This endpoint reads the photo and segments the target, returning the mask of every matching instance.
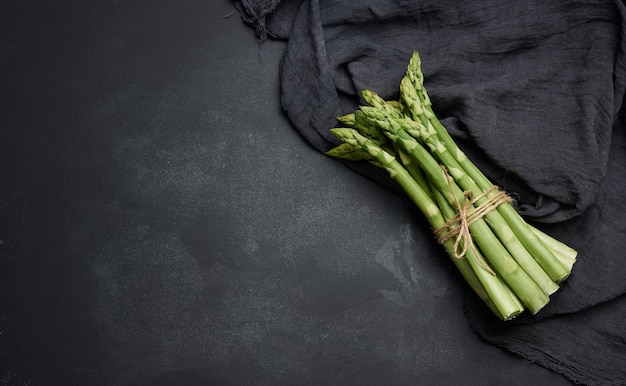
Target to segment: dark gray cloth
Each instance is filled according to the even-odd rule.
[[[467,300],[467,315],[473,327],[482,337],[579,382],[594,384],[619,384],[626,376],[626,327],[622,321],[626,300],[626,214],[621,209],[626,199],[626,138],[623,119],[618,119],[626,85],[626,8],[622,1],[559,1],[555,2],[490,0],[459,2],[392,0],[367,0],[355,2],[346,0],[254,1],[235,1],[244,21],[255,25],[260,39],[268,36],[288,41],[281,69],[282,106],[298,131],[316,148],[323,152],[337,143],[328,130],[336,125],[336,116],[353,111],[359,105],[358,91],[371,88],[387,99],[398,98],[398,87],[412,51],[421,52],[426,85],[436,112],[463,150],[497,184],[516,196],[519,213],[578,250],[580,255],[573,274],[547,308],[535,317],[526,316],[508,323],[495,322],[471,296]],[[394,185],[381,171],[367,164],[349,163],[350,168],[394,189]]]

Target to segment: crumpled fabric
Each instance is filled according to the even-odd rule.
[[[257,1],[253,0],[242,0],[240,1],[236,1],[234,4],[242,19],[248,23],[255,26],[257,36],[259,37],[261,44],[267,37],[268,33],[266,25],[266,17],[273,12],[280,2],[280,0]]]
[[[621,111],[626,83],[626,7],[622,1],[606,0],[552,2],[488,0],[462,2],[395,0],[300,0],[296,1],[260,0],[234,1],[244,21],[254,26],[259,39],[271,38],[288,40],[281,66],[281,104],[294,126],[313,147],[324,152],[338,144],[328,129],[337,126],[336,117],[354,111],[362,101],[358,93],[369,88],[387,99],[398,99],[398,88],[412,52],[419,51],[426,84],[435,111],[459,145],[490,179],[515,197],[518,211],[529,221],[580,251],[574,272],[548,306],[536,316],[526,316],[504,323],[492,319],[471,295],[465,303],[469,323],[482,338],[565,375],[573,381],[590,384],[618,384],[626,378],[626,323],[622,323],[626,302],[626,213],[621,210],[626,197],[626,129]],[[384,172],[366,163],[347,162],[348,167],[392,189],[398,189]]]

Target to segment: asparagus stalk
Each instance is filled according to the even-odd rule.
[[[558,240],[552,237],[540,230],[530,224],[528,224],[529,229],[531,229],[539,239],[543,241],[546,246],[551,250],[560,262],[562,264],[571,272],[576,261],[577,254],[578,254],[576,250],[572,248]]]

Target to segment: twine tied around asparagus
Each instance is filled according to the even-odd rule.
[[[453,196],[457,214],[451,218],[441,227],[435,230],[435,234],[441,244],[453,238],[455,239],[453,253],[454,257],[460,259],[465,257],[469,248],[473,252],[481,266],[486,270],[495,275],[493,271],[477,251],[470,232],[470,226],[491,211],[496,209],[499,205],[512,202],[512,198],[494,185],[475,198],[473,192],[468,190],[463,191],[463,197],[461,202],[454,193],[452,180],[445,167],[441,166]],[[477,206],[474,205],[487,196],[489,198],[485,201]],[[491,195],[495,190],[495,194]]]

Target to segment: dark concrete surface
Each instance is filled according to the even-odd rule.
[[[0,385],[488,385],[567,385],[565,378],[480,341],[468,326],[461,307],[464,286],[435,242],[422,236],[428,227],[408,202],[313,150],[293,129],[280,110],[278,71],[284,43],[269,41],[260,50],[251,30],[240,21],[229,1],[77,1],[6,0],[0,6]]]

